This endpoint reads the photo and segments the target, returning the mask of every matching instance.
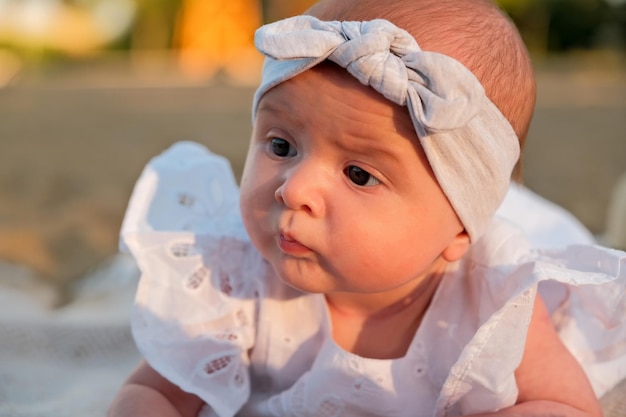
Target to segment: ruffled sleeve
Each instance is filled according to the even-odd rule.
[[[232,417],[249,398],[250,392],[248,351],[254,344],[257,299],[266,270],[265,263],[249,242],[239,215],[238,188],[228,162],[195,143],[183,142],[175,145],[149,163],[135,186],[123,224],[121,246],[133,254],[142,272],[137,292],[132,322],[132,329],[138,348],[153,368],[184,390],[200,396],[221,417]]]
[[[536,268],[542,279],[551,280],[552,286],[539,287],[547,305],[550,301],[556,306],[552,317],[560,337],[573,355],[581,364],[588,377],[597,396],[602,396],[626,376],[626,252],[597,246],[581,245],[573,245],[563,250],[540,251],[537,255]]]
[[[468,261],[459,268],[440,290],[446,309],[440,312],[432,332],[442,349],[453,349],[459,345],[459,354],[450,356],[457,358],[450,366],[437,406],[437,416],[472,414],[495,410],[515,404],[517,388],[514,373],[523,356],[527,332],[536,296],[539,292],[550,310],[560,338],[580,363],[589,378],[597,396],[601,396],[626,376],[626,252],[590,245],[574,245],[559,249],[533,250],[519,233],[508,225],[495,221],[484,239],[476,244]],[[457,329],[453,333],[445,323],[457,323]],[[467,331],[457,330],[463,326]],[[433,351],[433,361],[437,352]]]

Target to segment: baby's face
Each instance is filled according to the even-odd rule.
[[[342,69],[321,65],[271,89],[260,101],[241,186],[241,204],[244,223],[253,242],[284,282],[306,292],[334,292],[379,293],[414,285],[416,280],[428,274],[463,228],[435,179],[415,135],[410,118],[405,109],[390,102],[370,88],[362,85]]]

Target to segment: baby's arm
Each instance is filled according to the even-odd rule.
[[[525,416],[540,417],[599,417],[603,415],[600,405],[585,374],[580,366],[561,341],[554,327],[544,303],[538,295],[536,300],[527,338],[524,355],[521,363],[515,374],[519,390],[517,405],[484,416],[521,417]]]
[[[203,405],[203,401],[197,396],[185,392],[164,378],[149,366],[147,362],[143,361],[133,372],[122,386],[108,412],[108,417],[140,417],[144,416],[157,417],[196,417],[200,409]]]

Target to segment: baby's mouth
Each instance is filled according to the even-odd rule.
[[[279,233],[277,238],[277,242],[278,246],[283,253],[294,256],[300,256],[311,252],[311,249],[304,245],[294,238],[288,234],[283,233]]]

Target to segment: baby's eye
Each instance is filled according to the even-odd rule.
[[[296,149],[286,140],[279,138],[271,138],[271,152],[275,155],[282,158],[285,157],[294,157],[297,153]]]
[[[353,183],[359,186],[364,186],[369,187],[377,185],[381,183],[378,179],[366,171],[356,166],[353,165],[346,168],[344,172]]]

